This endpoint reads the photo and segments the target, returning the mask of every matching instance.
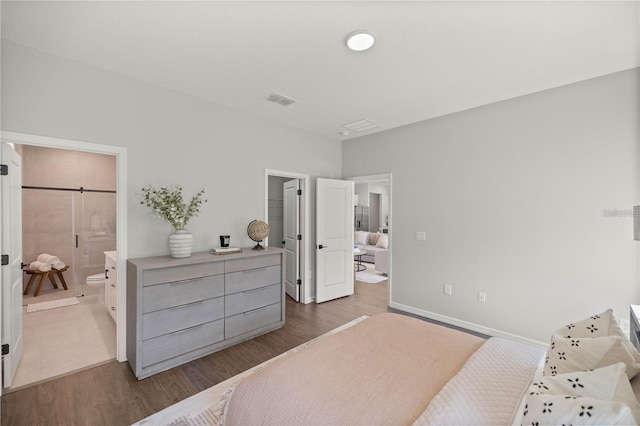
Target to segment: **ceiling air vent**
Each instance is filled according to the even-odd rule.
[[[295,99],[286,96],[276,92],[273,93],[266,97],[266,100],[283,106],[287,106],[297,102]]]
[[[366,119],[362,119],[351,123],[345,124],[342,126],[348,129],[358,132],[374,129],[380,127],[380,125],[376,123]]]

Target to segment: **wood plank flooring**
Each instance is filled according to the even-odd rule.
[[[287,297],[286,312],[286,323],[283,328],[140,381],[135,378],[128,364],[114,361],[83,371],[3,395],[1,401],[1,425],[129,425],[220,382],[356,318],[388,311],[388,281],[372,284],[355,281],[355,295],[320,304],[297,304]]]

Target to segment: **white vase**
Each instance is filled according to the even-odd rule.
[[[185,258],[190,256],[192,251],[193,243],[193,235],[185,230],[178,230],[173,233],[169,235],[169,248],[171,257],[176,258]]]

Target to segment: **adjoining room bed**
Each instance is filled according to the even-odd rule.
[[[276,424],[530,424],[559,424],[566,421],[576,424],[638,424],[640,406],[632,389],[631,380],[640,370],[640,355],[621,332],[610,310],[600,314],[558,330],[553,336],[548,350],[501,338],[482,338],[399,314],[387,313],[357,320],[140,421],[135,425]],[[599,335],[591,336],[596,325]],[[564,347],[572,341],[579,345]],[[564,355],[556,356],[558,347]]]

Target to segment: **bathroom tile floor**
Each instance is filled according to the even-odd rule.
[[[103,303],[98,303],[98,297],[96,293],[77,298],[81,304],[26,314],[26,304],[51,300],[42,294],[35,299],[24,304],[23,311],[23,329],[24,349],[23,356],[10,390],[14,390],[18,388],[89,367],[116,358],[116,326]],[[74,297],[70,290],[59,292],[55,296],[66,293],[68,297]]]

